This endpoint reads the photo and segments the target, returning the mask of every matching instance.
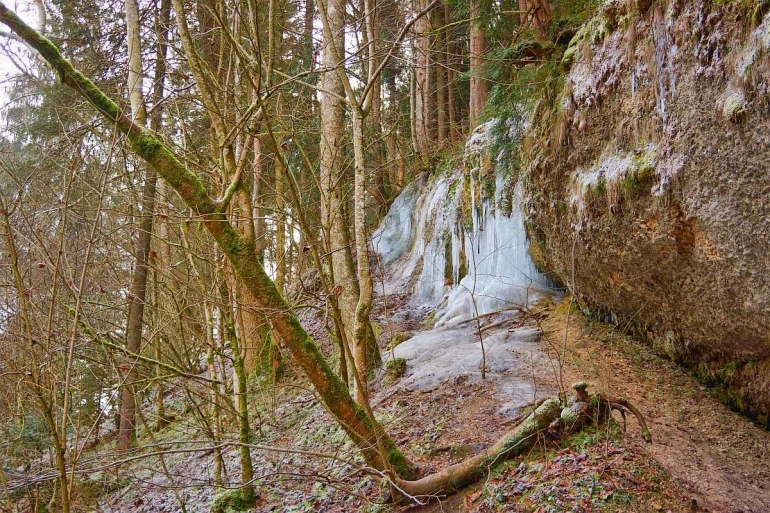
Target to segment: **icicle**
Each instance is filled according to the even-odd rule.
[[[461,261],[460,257],[462,249],[462,228],[460,223],[454,223],[454,224],[451,230],[452,236],[452,285],[456,285],[459,281],[460,271],[460,265]]]
[[[424,181],[413,188],[408,187],[396,201],[375,235],[375,249],[386,262],[404,255],[392,272],[384,291],[388,293],[405,291],[411,281],[416,298],[437,309],[438,325],[447,325],[507,306],[527,305],[550,286],[549,280],[538,272],[528,253],[529,244],[524,229],[524,219],[520,206],[521,184],[517,185],[513,194],[511,215],[507,216],[498,208],[505,193],[505,176],[501,170],[496,171],[494,195],[483,197],[483,188],[472,172],[468,175],[458,168],[454,174],[436,179],[426,187]],[[464,229],[459,210],[464,182],[467,178],[470,188],[471,230]],[[474,146],[467,151],[483,151],[482,134],[474,134]],[[447,292],[448,265],[451,265],[451,289]],[[416,282],[411,280],[421,261],[422,268]],[[460,279],[463,256],[466,263],[465,276]],[[458,183],[454,194],[448,194],[453,183]],[[398,253],[385,255],[388,250]],[[480,198],[475,198],[479,187]]]

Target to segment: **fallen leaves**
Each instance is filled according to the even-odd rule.
[[[642,511],[652,511],[653,503],[662,505],[663,510],[685,511],[684,501],[673,494],[665,494],[666,476],[653,460],[633,447],[626,444],[619,430],[617,426],[609,431],[602,429],[591,431],[588,436],[574,437],[563,442],[562,448],[549,441],[535,453],[526,458],[510,462],[492,476],[484,488],[465,496],[465,511],[482,512],[504,510],[508,511],[547,512],[559,511],[604,512],[626,511],[633,507]]]

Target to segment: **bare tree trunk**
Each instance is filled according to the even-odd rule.
[[[275,262],[276,270],[275,277],[276,285],[281,293],[285,295],[288,260],[287,262],[286,218],[284,191],[284,179],[285,171],[282,166],[276,161],[275,170],[275,214],[274,221],[276,233],[275,240]]]
[[[545,40],[548,36],[548,30],[551,24],[551,13],[550,6],[547,0],[519,0],[520,20],[521,27],[529,27],[533,32],[538,40]]]
[[[236,408],[239,433],[239,442],[243,445],[239,448],[242,479],[243,486],[240,490],[241,499],[250,504],[255,500],[255,492],[253,484],[254,474],[250,450],[248,446],[252,441],[248,407],[248,400],[247,377],[243,358],[244,352],[241,346],[248,338],[243,332],[244,322],[243,315],[244,306],[238,297],[239,281],[228,264],[226,272],[228,277],[230,296],[229,298],[233,321],[236,328],[234,335],[230,339],[233,361],[233,390]]]
[[[369,128],[368,132],[374,139],[372,143],[372,151],[374,155],[371,166],[374,171],[375,192],[372,196],[380,204],[380,211],[383,216],[386,212],[390,199],[389,166],[387,162],[386,136],[383,135],[382,104],[382,81],[380,76],[376,77],[367,76],[367,82],[372,82],[371,99],[371,110],[369,114]],[[380,46],[380,18],[379,12],[376,8],[372,13],[371,25],[373,30],[371,36],[364,30],[364,38],[368,53],[367,58],[372,65],[369,69],[377,68],[380,61],[378,53]],[[372,37],[371,43],[367,40]]]
[[[260,138],[254,138],[253,147],[254,155],[252,169],[252,197],[251,206],[255,237],[256,254],[261,263],[264,261],[264,254],[267,244],[267,233],[264,215],[264,191],[265,187],[264,178],[262,143]]]
[[[454,83],[457,65],[455,43],[451,33],[448,28],[446,32],[445,61],[447,68],[447,105],[449,129],[449,136],[451,141],[455,142],[460,139],[461,133],[461,128],[458,123],[456,117],[455,83]],[[444,9],[445,19],[447,24],[451,23],[452,19],[448,3],[444,3]]]
[[[238,315],[236,319],[240,335],[239,347],[241,352],[241,362],[243,366],[243,375],[248,376],[254,372],[264,373],[266,369],[262,358],[264,353],[270,349],[265,345],[269,343],[269,327],[266,317],[256,306],[251,293],[242,283],[236,282],[229,283],[235,289],[235,297],[238,304]],[[236,225],[240,233],[246,238],[256,240],[255,224],[251,216],[253,212],[250,200],[250,194],[243,189],[236,193],[236,199],[238,213],[235,217],[239,220]]]
[[[386,89],[388,100],[388,105],[385,111],[385,126],[384,135],[385,139],[388,180],[389,184],[393,184],[397,180],[398,170],[398,163],[403,160],[399,152],[399,141],[397,128],[399,123],[399,113],[396,104],[397,89],[396,85],[395,74],[392,71],[385,76]]]
[[[344,32],[345,0],[329,0],[326,9],[330,27],[331,40],[325,40],[323,55],[324,66],[331,70],[322,75],[322,85],[324,96],[321,102],[321,115],[323,129],[321,135],[320,162],[322,197],[322,222],[329,236],[327,244],[327,259],[341,313],[344,332],[338,334],[340,344],[353,339],[356,306],[359,292],[352,261],[352,256],[346,210],[347,196],[343,157],[344,137],[343,139],[345,93],[341,79],[336,70],[341,64],[336,56],[335,47],[339,53],[344,50]],[[341,359],[345,352],[341,350]]]
[[[140,353],[144,319],[144,311],[149,270],[148,261],[152,234],[157,176],[154,170],[148,168],[145,173],[145,182],[141,197],[141,218],[135,253],[135,267],[129,291],[130,300],[126,330],[126,348],[133,353]],[[142,66],[139,17],[137,0],[125,0],[125,10],[127,29],[128,54],[128,87],[133,121],[140,126],[144,126],[147,114],[142,89]],[[121,389],[120,421],[117,452],[124,452],[135,443],[136,401],[133,383],[138,377],[135,363],[130,363],[124,385]],[[163,93],[163,82],[165,75],[166,29],[162,29],[158,37],[161,42],[158,47],[154,91],[154,101],[159,101]],[[161,120],[159,111],[153,118],[153,130],[159,130]]]
[[[415,50],[415,60],[414,69],[415,83],[414,126],[415,132],[414,136],[418,155],[423,159],[423,165],[427,165],[427,158],[431,152],[432,140],[432,125],[431,121],[434,108],[433,93],[434,86],[432,77],[431,40],[430,34],[434,28],[430,16],[422,16],[415,24],[414,29],[417,40]],[[417,0],[415,11],[419,12],[428,6],[428,0]]]
[[[470,29],[470,73],[469,130],[473,130],[479,123],[481,113],[486,103],[490,88],[489,82],[483,78],[484,71],[483,68],[485,60],[485,56],[488,51],[488,41],[480,20],[479,19],[482,14],[481,7],[482,0],[474,0],[472,4],[471,13],[472,19]]]
[[[305,0],[304,13],[303,38],[304,39],[303,44],[305,59],[305,69],[310,70],[314,68],[313,57],[314,52],[313,43],[313,25],[315,6],[315,0]]]
[[[360,344],[364,353],[363,365],[358,366],[364,369],[364,373],[360,375],[363,381],[363,396],[368,392],[367,382],[370,374],[382,364],[381,357],[369,316],[371,311],[373,296],[373,285],[369,266],[368,243],[366,223],[366,196],[365,192],[367,175],[364,153],[365,142],[364,125],[365,117],[376,109],[375,122],[381,130],[380,102],[381,98],[381,79],[380,60],[378,56],[379,46],[379,39],[377,35],[377,0],[363,0],[365,31],[370,42],[369,47],[367,82],[371,87],[368,93],[364,92],[360,101],[356,101],[349,86],[347,89],[348,101],[354,108],[354,154],[355,176],[354,226],[356,235],[357,275],[359,286],[359,295],[356,310],[356,344]],[[356,118],[360,115],[360,131],[355,130]],[[380,171],[375,166],[375,174]],[[379,138],[375,144],[379,147]],[[375,164],[380,161],[376,158]]]
[[[446,57],[447,31],[445,27],[447,23],[446,13],[444,9],[438,9],[435,11],[435,24],[439,29],[436,37],[437,43],[436,54],[436,115],[437,137],[438,146],[443,147],[448,140],[447,101],[447,64]]]
[[[415,66],[411,66],[409,76],[409,95],[410,109],[409,113],[410,131],[413,152],[417,155],[419,155],[420,151],[418,143],[417,116],[416,108],[417,104],[417,75]],[[417,46],[414,44],[413,48]]]

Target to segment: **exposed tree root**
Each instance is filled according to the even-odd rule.
[[[641,427],[643,436],[647,442],[651,442],[650,432],[639,410],[625,400],[611,397],[601,393],[587,394],[585,383],[580,382],[573,385],[577,395],[567,398],[552,397],[542,402],[525,420],[509,431],[496,443],[483,451],[458,464],[449,466],[438,472],[413,481],[404,480],[396,477],[391,482],[398,492],[414,501],[445,495],[459,490],[483,478],[493,469],[505,460],[523,453],[531,448],[539,438],[546,434],[573,433],[593,422],[600,422],[608,418],[612,409],[622,408],[634,413]]]
[[[603,394],[599,394],[600,400],[610,405],[610,409],[616,409],[621,412],[625,421],[625,413],[620,407],[624,408],[634,414],[642,430],[642,435],[645,441],[652,444],[652,439],[651,434],[641,413],[637,408],[626,400],[621,398],[614,398]]]

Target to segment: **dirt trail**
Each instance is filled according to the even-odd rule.
[[[707,390],[674,363],[660,358],[640,342],[623,335],[606,324],[591,321],[579,314],[572,314],[570,321],[566,347],[565,383],[586,379],[596,391],[600,389],[629,400],[643,411],[655,440],[647,450],[696,501],[694,510],[720,512],[770,512],[770,469],[766,462],[770,452],[770,433],[759,428],[744,417],[730,410],[708,394]],[[544,342],[555,356],[555,347],[562,348],[565,340],[565,313],[556,313],[567,309],[563,306],[552,310],[540,323],[546,334]],[[629,437],[642,438],[632,419],[629,423]]]

